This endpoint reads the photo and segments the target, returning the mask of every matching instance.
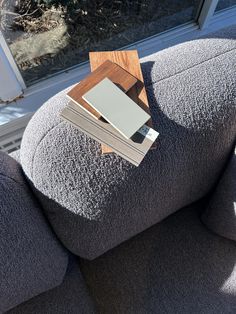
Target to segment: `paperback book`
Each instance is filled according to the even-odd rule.
[[[130,138],[126,138],[111,125],[103,120],[97,120],[84,110],[71,101],[63,110],[61,113],[61,117],[65,120],[70,123],[95,140],[100,143],[102,143],[112,148],[113,151],[136,166],[138,166],[141,162],[151,147],[153,143],[158,137],[158,132],[148,126],[144,125]]]

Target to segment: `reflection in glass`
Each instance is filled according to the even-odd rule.
[[[236,0],[219,0],[218,5],[217,3],[216,11],[219,11],[230,7],[236,5]]]
[[[0,17],[1,29],[27,85],[72,66],[76,65],[88,59],[88,52],[98,50],[113,50],[190,21],[195,19],[201,0],[185,0],[181,1],[169,0],[137,0],[133,1],[127,0],[36,0],[0,0]]]

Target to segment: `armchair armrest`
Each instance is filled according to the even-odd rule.
[[[68,258],[67,253],[60,244],[51,230],[41,211],[40,207],[27,185],[24,179],[20,164],[5,153],[0,152],[0,314],[33,297],[57,286],[63,281],[68,263]]]

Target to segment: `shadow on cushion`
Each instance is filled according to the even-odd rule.
[[[80,271],[78,263],[74,257],[70,257],[68,268],[64,279],[61,285],[51,290],[41,294],[26,302],[18,306],[12,310],[7,312],[7,314],[95,314],[95,310],[93,302],[90,297],[85,283]]]
[[[172,73],[172,66],[168,61],[170,52],[178,61],[179,55],[179,46],[161,52],[161,60],[158,53],[145,60],[143,66],[149,101],[155,129],[160,133],[157,143],[157,149],[148,153],[139,167],[137,168],[115,154],[100,156],[100,145],[69,124],[61,120],[60,113],[67,103],[66,90],[59,93],[42,106],[30,121],[23,136],[21,152],[21,161],[25,174],[34,186],[46,214],[56,233],[66,247],[76,254],[91,259],[96,257],[165,218],[172,213],[206,195],[216,183],[232,148],[236,130],[235,81],[236,41],[227,38],[216,39],[218,49],[214,50],[211,44],[208,49],[204,44],[205,56],[194,54],[205,40],[198,40],[182,44],[183,58],[177,71]],[[169,76],[156,77],[158,68],[163,67]]]
[[[205,223],[207,227],[216,233],[229,239],[236,241],[236,149],[222,177],[213,194],[209,205],[207,209],[204,213],[202,217],[203,222]]]
[[[198,203],[185,208],[167,218],[163,221],[92,261],[81,260],[81,270],[87,282],[92,295],[97,305],[98,313],[105,314],[115,313],[120,314],[126,313],[133,314],[190,314],[197,314],[236,313],[236,246],[234,242],[215,235],[207,230],[200,220],[199,213],[205,205]]]
[[[29,299],[39,294],[55,287],[62,282],[67,268],[68,258],[67,253],[58,241],[53,233],[41,211],[40,207],[25,181],[19,164],[13,159],[0,151],[0,255],[0,313],[4,312]]]

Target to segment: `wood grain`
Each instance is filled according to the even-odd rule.
[[[108,78],[114,83],[121,89],[126,92],[133,86],[134,86],[137,81],[135,77],[118,65],[108,60],[103,61],[94,71],[67,93],[67,96],[78,105],[82,107],[89,113],[93,115],[96,119],[100,119],[101,115],[82,98],[82,96],[98,83],[105,78]]]
[[[148,101],[143,78],[137,50],[129,50],[127,51],[114,51],[94,52],[90,52],[89,55],[91,71],[94,71],[102,64],[107,60],[109,60],[117,64],[127,71],[135,77],[137,78],[137,82],[126,94],[139,105],[143,109],[150,114]],[[104,154],[113,152],[111,148],[105,145],[102,145],[102,153]],[[146,124],[150,127],[152,127],[152,123],[151,118]],[[154,142],[152,148],[157,147]]]

